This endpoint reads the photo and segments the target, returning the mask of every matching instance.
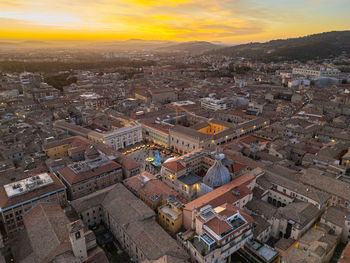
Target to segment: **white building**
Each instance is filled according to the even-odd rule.
[[[299,68],[293,68],[292,72],[293,74],[297,74],[309,76],[323,76],[334,77],[338,76],[340,72],[338,69],[334,68],[317,67],[313,68],[305,67],[301,67]]]
[[[289,81],[288,82],[288,87],[290,88],[300,86],[308,86],[306,87],[310,86],[311,82],[310,80],[297,78],[296,79],[292,79]]]
[[[99,132],[93,131],[88,134],[88,138],[95,142],[101,142],[116,150],[123,149],[131,145],[133,145],[137,143],[142,141],[142,126],[140,125],[134,125],[130,126],[127,126],[116,130],[105,132]]]
[[[201,101],[201,107],[203,107],[205,109],[217,111],[218,110],[225,110],[227,109],[227,105],[225,100],[224,99],[218,100],[220,99],[210,98],[203,98]]]

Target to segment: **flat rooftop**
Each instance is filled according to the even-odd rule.
[[[54,183],[52,179],[49,175],[48,173],[42,173],[16,182],[5,185],[4,186],[6,193],[9,198],[24,194],[42,187],[50,185]]]
[[[254,241],[249,241],[248,243],[251,248],[256,251],[257,254],[266,260],[266,262],[270,262],[273,258],[275,258],[278,253],[275,249],[264,244],[259,243]]]
[[[109,159],[105,158],[106,157],[98,156],[100,157],[90,160],[86,160],[78,162],[68,165],[69,168],[73,170],[76,174],[78,174],[82,172],[85,172],[90,170],[95,169],[104,165],[108,164],[110,162]]]
[[[167,205],[165,205],[159,208],[163,213],[164,213],[170,217],[174,220],[178,219],[179,215],[178,213],[177,213],[173,210]]]
[[[179,177],[178,178],[179,181],[188,186],[191,186],[198,183],[202,181],[202,179],[201,177],[197,175],[192,173],[188,173],[188,174],[183,175]]]

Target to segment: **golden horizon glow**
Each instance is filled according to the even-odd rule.
[[[229,43],[238,43],[256,41],[264,41],[272,39],[294,37],[329,31],[350,29],[350,20],[347,16],[350,12],[350,6],[346,0],[296,0],[292,1],[280,0],[222,0],[218,1],[208,0],[97,0],[0,0],[0,39],[53,40],[125,40],[134,38],[148,40],[195,41],[219,41]]]

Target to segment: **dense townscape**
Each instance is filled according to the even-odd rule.
[[[40,263],[111,262],[173,263],[187,262],[210,263],[214,262],[301,263],[350,262],[350,183],[350,56],[348,52],[303,61],[294,59],[264,60],[259,57],[231,56],[214,45],[199,42],[175,47],[118,51],[98,49],[92,52],[85,50],[33,50],[27,53],[16,49],[1,56],[0,70],[0,262]]]

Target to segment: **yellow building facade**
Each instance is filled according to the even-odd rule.
[[[55,147],[46,148],[45,151],[46,155],[51,159],[58,159],[62,158],[66,156],[68,156],[68,149],[72,146],[69,144],[61,144],[63,145],[53,146]]]
[[[174,233],[178,232],[181,228],[183,219],[182,204],[177,201],[168,199],[166,203],[158,208],[158,221],[161,226],[167,231],[173,233]]]
[[[142,126],[142,133],[143,139],[144,139],[153,143],[164,147],[165,148],[169,149],[170,147],[169,132],[166,128],[161,125],[147,123],[143,123]]]

